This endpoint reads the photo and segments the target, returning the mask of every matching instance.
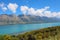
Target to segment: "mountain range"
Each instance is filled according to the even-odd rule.
[[[0,17],[0,25],[5,24],[20,24],[33,23],[47,23],[56,22],[60,22],[60,19],[58,18],[53,18],[43,17],[32,15],[26,15],[22,14],[17,16],[16,14],[6,15],[8,14],[1,14]]]

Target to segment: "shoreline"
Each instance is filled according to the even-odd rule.
[[[42,24],[42,23],[16,23],[16,24],[3,24],[2,25],[0,24],[0,26],[5,26],[5,25],[17,25],[17,24],[22,24],[23,25],[23,24]],[[60,23],[60,22],[48,22],[48,23]],[[45,24],[43,23],[43,24]],[[47,22],[46,22],[47,23]]]
[[[0,34],[1,35],[13,35],[24,34],[28,32],[31,32],[40,30],[48,28],[50,28],[54,27],[52,28],[56,27],[60,27],[58,26],[52,26],[52,27],[48,27],[35,30],[26,31],[24,32],[25,31],[21,32],[14,33],[6,34]]]
[[[19,40],[22,39],[27,40],[28,37],[28,40],[30,36],[32,38],[30,39],[42,40],[40,39],[45,40],[49,40],[49,39],[53,40],[57,39],[58,40],[58,37],[60,40],[60,26],[55,26],[53,27],[54,26],[46,28],[45,28],[37,30],[29,31],[30,32],[25,32],[21,34],[19,33],[20,34],[16,34],[12,35],[14,34],[10,35],[8,34],[2,35],[0,36],[2,40],[3,39],[5,38],[6,39],[13,39],[11,40],[15,39]]]

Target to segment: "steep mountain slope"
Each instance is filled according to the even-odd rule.
[[[56,22],[60,22],[60,19],[58,18],[53,18],[43,17],[32,15],[20,15],[16,16],[15,14],[7,15],[8,14],[4,14],[0,15],[0,24],[17,24],[21,23],[19,24],[31,23],[43,23]]]
[[[41,23],[50,22],[60,22],[60,20],[56,20],[59,18],[53,18],[43,17],[31,15],[24,15],[26,16],[22,15],[17,16],[20,18],[25,22],[33,22],[31,23],[35,22],[39,23],[37,22]]]

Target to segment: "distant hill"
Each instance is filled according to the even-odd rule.
[[[56,22],[60,22],[60,19],[58,18],[53,18],[43,17],[32,15],[22,15],[24,14],[16,16],[16,14],[6,15],[8,14],[3,14],[1,15],[0,16],[0,23],[1,25],[6,24],[19,24],[32,23],[45,23]]]

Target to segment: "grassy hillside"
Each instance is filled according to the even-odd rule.
[[[30,31],[32,32],[27,32],[23,34],[13,35],[0,35],[0,40],[60,40],[60,26],[55,26],[57,27],[50,27],[38,30]]]

